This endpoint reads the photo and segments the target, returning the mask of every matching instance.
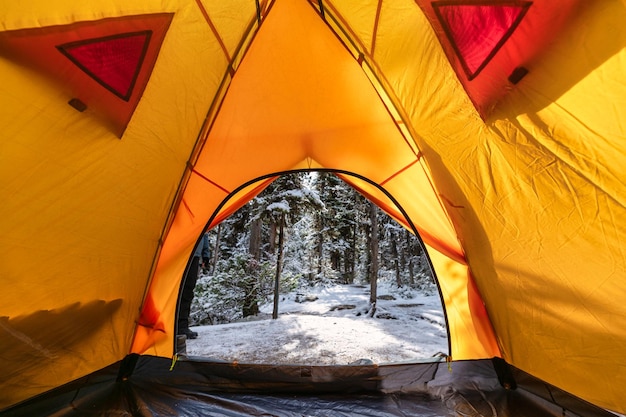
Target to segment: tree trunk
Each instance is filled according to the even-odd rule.
[[[244,294],[243,317],[257,315],[259,311],[258,302],[258,287],[257,282],[258,266],[260,259],[261,233],[261,224],[260,220],[254,220],[251,225],[250,230],[250,236],[249,253],[251,257],[251,261],[248,270],[248,276],[243,284]]]
[[[324,243],[324,235],[323,231],[324,227],[324,223],[323,219],[320,214],[320,220],[319,229],[317,234],[318,238],[317,251],[317,276],[320,277],[323,271],[323,259],[324,253],[323,249]]]
[[[370,241],[371,262],[370,275],[370,304],[371,306],[369,316],[373,317],[376,311],[377,289],[377,280],[379,267],[378,254],[379,250],[378,235],[378,225],[377,212],[375,204],[370,202],[369,213],[371,227],[370,234],[371,232]]]
[[[250,234],[249,253],[253,259],[260,262],[261,244],[261,220],[257,219],[251,222],[250,229]]]
[[[217,227],[217,232],[214,249],[213,252],[213,258],[211,268],[211,275],[215,275],[215,270],[219,256],[219,251],[221,236],[222,228],[222,224],[220,223]]]
[[[396,280],[396,284],[399,288],[402,287],[402,280],[400,272],[400,262],[397,244],[396,235],[394,231],[390,236],[391,240],[392,252],[395,274]]]
[[[272,221],[270,225],[269,247],[269,252],[273,255],[276,251],[276,241],[277,227],[276,223]]]
[[[356,262],[357,250],[357,239],[356,224],[350,228],[351,237],[350,246],[345,252],[345,260],[344,264],[345,268],[346,284],[353,284],[354,282]]]
[[[409,285],[412,289],[415,285],[414,261],[414,255],[412,249],[412,244],[411,240],[412,236],[409,232],[405,230],[406,246],[406,250],[409,261],[408,262],[409,281]]]
[[[335,271],[339,271],[340,269],[340,255],[338,251],[333,251],[330,256],[331,266],[332,270]]]
[[[281,215],[278,234],[278,252],[276,268],[274,287],[274,292],[273,309],[272,318],[277,320],[278,316],[279,299],[280,277],[282,267],[283,257],[284,234],[284,230],[285,216],[283,212]]]
[[[344,252],[343,274],[342,272],[343,282],[346,284],[352,284],[354,279],[353,278],[353,266],[352,261],[353,257],[352,255],[351,248],[347,248]]]

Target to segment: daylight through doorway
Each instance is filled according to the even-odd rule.
[[[208,232],[210,259],[201,264],[190,315],[191,327],[199,336],[186,341],[186,356],[239,363],[321,365],[377,364],[428,360],[447,356],[449,346],[445,317],[438,289],[420,239],[387,215],[332,172],[293,172],[281,176],[256,197]]]

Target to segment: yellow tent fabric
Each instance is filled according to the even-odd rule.
[[[501,357],[514,366],[602,407],[626,413],[619,387],[626,383],[625,324],[626,258],[623,250],[626,227],[623,163],[626,156],[626,8],[622,1],[587,2],[574,0],[494,2],[385,0],[368,2],[287,0],[261,1],[170,0],[162,2],[114,0],[100,4],[70,0],[31,0],[0,5],[0,128],[0,280],[1,409],[119,361],[131,352],[169,357],[173,355],[175,310],[182,273],[198,236],[213,218],[213,225],[264,188],[274,175],[298,169],[332,169],[409,229],[414,225],[427,245],[445,303],[453,360]],[[496,40],[474,36],[464,22],[476,17],[479,27]]]

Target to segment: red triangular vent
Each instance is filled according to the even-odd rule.
[[[470,2],[440,1],[432,3],[433,8],[467,75],[470,80],[476,77],[511,35],[526,13],[532,2],[526,1],[500,2],[488,2],[482,3]]]
[[[125,101],[129,100],[147,50],[152,31],[143,31],[74,42],[56,46],[60,51],[91,77],[103,86]]]

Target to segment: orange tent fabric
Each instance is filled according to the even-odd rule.
[[[131,352],[171,357],[174,350],[174,319],[180,279],[198,235],[262,190],[273,176],[296,169],[331,169],[344,173],[343,178],[408,228],[415,227],[426,243],[445,302],[453,360],[496,357],[603,408],[626,412],[619,387],[626,381],[624,302],[626,266],[623,243],[626,226],[623,165],[626,155],[626,47],[626,9],[622,1],[427,1],[389,0],[365,3],[340,0],[211,1],[172,0],[158,3],[136,0],[112,1],[97,5],[73,0],[32,0],[0,5],[0,99],[0,197],[0,275],[4,289],[0,294],[0,363],[6,374],[0,392],[1,409],[119,361]]]

